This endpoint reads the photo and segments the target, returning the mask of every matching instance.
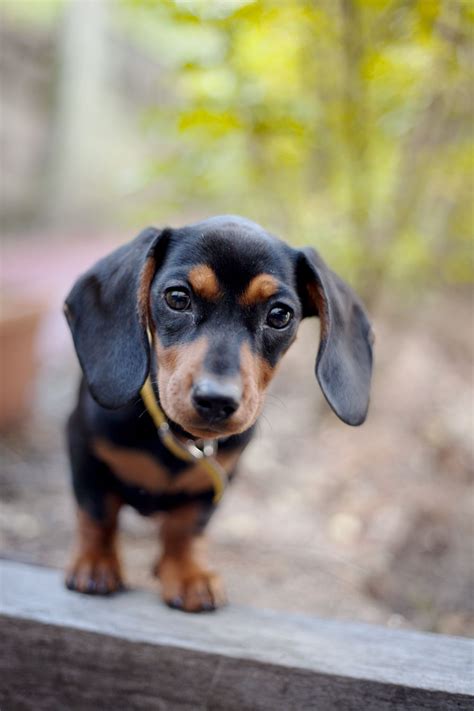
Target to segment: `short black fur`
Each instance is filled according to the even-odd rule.
[[[213,510],[211,482],[208,489],[192,495],[184,492],[156,494],[125,482],[98,457],[93,444],[99,438],[118,446],[146,452],[168,470],[170,478],[179,476],[187,465],[172,455],[160,441],[152,419],[140,396],[140,390],[149,372],[155,377],[159,368],[155,352],[150,350],[147,325],[154,330],[162,348],[186,347],[204,336],[209,347],[202,366],[213,376],[230,378],[239,372],[242,344],[272,370],[292,343],[302,317],[319,316],[322,322],[322,334],[316,361],[316,375],[325,397],[336,414],[349,425],[361,425],[367,414],[372,366],[372,332],[363,305],[350,287],[332,272],[313,249],[295,250],[253,223],[241,217],[222,216],[179,229],[146,228],[135,240],[102,259],[77,281],[66,300],[65,310],[84,375],[77,404],[68,424],[68,438],[75,496],[80,509],[99,522],[104,519],[106,496],[112,493],[144,515],[171,510],[195,500],[202,505],[204,524]],[[189,271],[200,264],[209,266],[222,288],[218,300],[210,300],[191,293],[192,310],[177,313],[169,308],[164,297],[167,288],[180,287],[190,290]],[[261,274],[271,275],[278,287],[269,299],[248,305],[241,300],[251,280]],[[242,452],[253,434],[253,423],[246,431],[220,438],[219,451]],[[288,326],[278,331],[266,324],[268,310],[277,303],[289,308],[294,316]],[[151,259],[155,269],[149,284],[148,315],[140,312],[139,296],[145,264]],[[179,422],[170,422],[177,434],[184,434]]]

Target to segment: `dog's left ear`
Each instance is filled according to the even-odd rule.
[[[361,425],[366,418],[369,402],[372,367],[372,347],[374,339],[372,329],[364,308],[360,300],[351,288],[329,269],[317,252],[311,248],[305,248],[299,252],[297,265],[298,279],[298,287],[303,308],[303,316],[319,316],[321,324],[321,335],[315,370],[317,379],[328,403],[341,420],[350,425]]]
[[[148,373],[150,357],[147,334],[148,310],[148,297],[153,277],[163,258],[170,231],[151,227],[142,231],[132,242],[121,247],[102,259],[78,279],[68,296],[64,308],[78,357],[91,393],[98,403],[107,408],[115,409],[127,404],[137,397]]]

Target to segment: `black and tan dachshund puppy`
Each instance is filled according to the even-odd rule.
[[[161,556],[156,566],[165,603],[189,611],[213,610],[225,601],[220,578],[209,570],[204,555],[204,529],[216,505],[216,473],[232,477],[239,457],[249,442],[268,387],[280,359],[295,339],[300,320],[316,315],[322,324],[315,374],[330,407],[346,424],[359,425],[366,419],[372,364],[372,331],[361,301],[312,249],[295,250],[247,219],[225,215],[179,229],[145,229],[135,240],[102,259],[77,281],[66,300],[65,311],[84,374],[77,405],[67,425],[74,491],[78,508],[78,550],[66,577],[67,587],[84,593],[107,594],[122,588],[122,575],[116,545],[117,521],[121,505],[128,504],[144,515],[161,514]],[[148,398],[142,387],[148,382]]]

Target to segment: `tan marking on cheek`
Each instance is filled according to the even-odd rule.
[[[195,293],[202,298],[209,300],[217,300],[221,294],[217,278],[213,270],[208,265],[202,264],[192,268],[188,275],[188,279]]]
[[[168,372],[185,371],[195,373],[199,373],[202,369],[203,361],[208,349],[208,341],[206,337],[202,337],[180,346],[173,346],[166,348],[163,347],[160,341],[156,338],[156,352],[159,368]]]
[[[147,453],[139,450],[116,446],[102,439],[96,439],[93,445],[94,452],[98,458],[105,462],[120,479],[129,484],[143,488],[153,493],[157,493],[165,490],[169,483],[167,470],[160,466],[157,460]]]
[[[156,345],[156,351],[158,363],[158,386],[161,402],[166,415],[186,429],[186,425],[195,415],[190,399],[190,391],[194,381],[203,370],[203,362],[208,349],[208,341],[206,337],[201,337],[188,344],[164,349],[158,341]]]
[[[204,337],[184,346],[165,348],[157,341],[156,346],[158,365],[158,385],[162,407],[166,415],[189,432],[195,432],[196,436],[204,436],[196,432],[196,415],[190,399],[190,391],[194,381],[202,371],[204,359],[208,349],[208,341]],[[249,344],[244,341],[240,355],[240,373],[242,381],[243,395],[241,404],[237,411],[230,419],[227,426],[222,429],[221,434],[234,434],[243,431],[253,424],[261,411],[266,389],[275,372],[265,359],[252,353]],[[193,475],[189,474],[184,481],[189,481],[191,487],[202,486],[193,479]],[[203,485],[207,488],[207,480],[202,478]],[[208,436],[212,438],[215,434],[211,432]]]
[[[151,319],[149,297],[151,285],[156,269],[156,263],[154,257],[149,257],[146,261],[141,273],[138,294],[138,308],[141,321],[146,326],[151,323]]]
[[[249,427],[255,422],[263,407],[265,392],[269,382],[274,372],[270,365],[260,356],[253,354],[248,343],[244,342],[241,348],[240,359],[240,371],[242,380],[243,392],[243,396],[241,404],[237,412],[233,417],[231,422],[233,426],[238,427],[238,431],[243,431]]]
[[[257,371],[259,375],[259,387],[265,390],[268,385],[273,377],[276,369],[272,367],[265,358],[258,356],[256,359],[257,367]]]
[[[179,357],[180,348],[172,346],[173,347],[164,348],[159,340],[155,336],[155,347],[159,368],[171,373],[176,369]]]
[[[241,370],[244,381],[253,380],[258,391],[263,391],[268,385],[274,374],[275,370],[268,362],[265,358],[252,352],[248,343],[244,342],[241,349]]]
[[[253,278],[242,295],[239,297],[239,303],[244,306],[251,306],[265,301],[278,292],[278,282],[271,274],[262,273]]]

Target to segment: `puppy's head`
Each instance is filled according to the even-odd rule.
[[[315,250],[294,250],[253,223],[238,217],[218,217],[180,229],[146,229],[131,243],[110,254],[79,279],[66,300],[66,313],[83,370],[94,398],[104,407],[119,408],[136,398],[149,372],[158,386],[160,402],[167,416],[195,437],[219,437],[244,431],[254,423],[262,408],[265,391],[283,354],[294,340],[299,323],[305,316],[318,316],[321,321],[321,336],[316,362],[316,376],[331,407],[343,421],[356,426],[364,421],[368,406],[372,359],[371,328],[361,302],[348,286],[328,269]]]

